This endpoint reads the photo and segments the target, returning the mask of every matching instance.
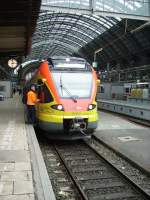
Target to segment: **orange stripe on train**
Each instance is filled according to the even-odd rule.
[[[58,95],[57,90],[53,82],[53,80],[52,76],[50,72],[49,66],[47,61],[46,61],[42,63],[41,64],[39,70],[40,74],[45,78],[46,78],[48,85],[55,98],[58,103],[60,103],[60,99]]]

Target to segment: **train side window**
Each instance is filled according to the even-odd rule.
[[[38,84],[39,86],[43,85],[43,81],[40,79],[38,79]]]
[[[39,86],[41,87],[38,87],[38,99],[40,99],[40,103],[44,103],[45,96],[44,95],[43,86]]]
[[[38,98],[40,99],[40,103],[48,103],[53,101],[53,98],[51,93],[45,84],[41,85],[40,85],[38,89]]]
[[[125,88],[125,92],[128,93],[130,93],[130,88]]]
[[[45,84],[43,86],[44,100],[43,104],[44,103],[48,103],[53,101],[53,98],[51,93]]]

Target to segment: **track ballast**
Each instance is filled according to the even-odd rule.
[[[43,145],[42,142],[41,147],[48,172],[54,189],[56,194],[57,199],[78,200],[82,199],[87,200],[141,200],[149,199],[149,195],[145,193],[141,190],[124,176],[114,167],[111,165],[104,159],[100,156],[85,143],[83,141],[79,142],[80,141],[72,143],[73,142],[55,144],[49,143]]]

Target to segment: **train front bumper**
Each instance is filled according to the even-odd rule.
[[[96,129],[97,127],[97,122],[98,118],[97,117],[97,113],[95,114],[94,112],[94,114],[75,116],[77,115],[53,115],[45,114],[45,113],[41,115],[38,119],[38,124],[40,128],[46,131],[63,131],[64,129],[64,121],[69,120],[71,120],[77,118],[81,118],[87,122],[87,129]]]

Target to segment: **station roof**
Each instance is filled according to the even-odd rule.
[[[45,59],[45,58],[57,55],[66,55],[84,57],[91,63],[94,59],[94,52],[101,48],[103,50],[95,56],[96,58],[102,66],[108,63],[128,62],[128,60],[138,58],[139,54],[148,54],[149,48],[150,37],[148,33],[149,25],[149,21],[147,24],[150,14],[149,7],[150,2],[147,0],[129,0],[131,1],[123,0],[78,0],[42,0],[40,12],[36,27],[36,30],[33,35],[31,51],[26,60]],[[30,37],[34,29],[30,29],[28,25]],[[31,44],[29,39],[25,47],[29,47]],[[25,51],[26,53],[29,48],[26,48]]]
[[[33,0],[29,1],[23,0],[3,0],[0,5],[0,79],[9,79],[13,73],[12,74],[13,71],[9,68],[7,63],[10,58],[15,58],[19,62],[21,62],[21,58],[22,56],[26,56],[29,52],[31,48],[31,40],[34,30],[35,30],[36,22],[40,8],[41,0]]]
[[[97,61],[106,66],[107,63],[129,62],[131,59],[136,59],[139,55],[148,54],[150,37],[148,33],[150,22],[145,21],[147,14],[146,6],[148,6],[148,1],[139,1],[134,0],[128,1],[120,0],[116,0],[114,5],[112,0],[107,1],[89,0],[79,1],[51,0],[43,0],[42,2],[41,11],[37,23],[36,31],[33,36],[31,53],[27,59],[44,59],[56,55],[72,55],[86,58],[91,64],[94,59],[94,53],[98,48],[103,50],[97,56]],[[137,18],[138,13],[142,14],[140,20],[135,19],[131,19],[131,16]],[[94,10],[92,14],[87,14],[90,9]],[[102,12],[101,6],[103,6],[103,14],[98,12]],[[146,14],[142,16],[144,8]],[[113,16],[106,16],[111,14]],[[119,13],[122,12],[122,15]]]
[[[32,49],[30,59],[35,59],[37,58],[42,59],[46,58],[50,56],[59,55],[71,55],[78,52],[78,50],[93,40],[119,22],[121,18],[106,17],[91,15],[70,14],[68,13],[52,13],[48,11],[42,11],[37,22],[36,32],[34,33],[32,45]]]
[[[96,54],[96,60],[100,65],[100,67],[106,67],[108,63],[110,65],[115,66],[120,63],[122,68],[131,67],[139,65],[143,65],[149,63],[150,63],[150,28],[150,22],[143,21],[139,20],[123,19],[122,20],[112,27],[87,44],[81,48],[80,48],[78,53],[76,54],[75,52],[75,55],[81,55],[87,59],[87,60],[92,61],[94,60],[94,52],[98,50],[98,48],[102,50]],[[141,60],[143,60],[142,62],[141,64]]]
[[[22,55],[26,55],[28,54],[31,47],[31,38],[34,31],[35,30],[36,22],[38,15],[41,1],[39,0],[25,1],[27,0],[3,0],[0,5],[0,57],[9,56]]]
[[[77,14],[75,13],[82,14],[107,16],[122,17],[120,18],[136,19],[149,20],[149,13],[150,15],[149,8],[149,0],[42,0],[42,4],[41,9],[44,10],[59,12]]]

